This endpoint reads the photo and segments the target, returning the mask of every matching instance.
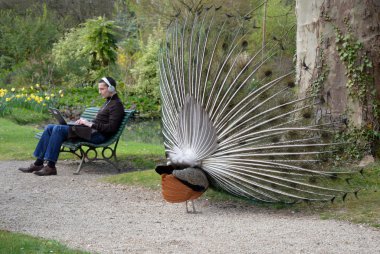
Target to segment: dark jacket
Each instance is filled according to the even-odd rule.
[[[68,135],[68,139],[78,139],[91,140],[91,133],[95,132],[99,132],[107,138],[111,136],[117,132],[124,117],[124,107],[116,93],[110,99],[109,97],[97,114],[95,118],[92,122],[94,123],[91,128],[83,125],[75,126],[70,126]]]
[[[124,117],[124,107],[117,94],[116,94],[109,98],[107,100],[99,111],[96,117],[93,121],[92,129],[93,129],[99,132],[103,135],[107,137],[111,136],[117,132]]]

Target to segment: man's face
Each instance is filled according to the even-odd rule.
[[[98,85],[98,89],[99,93],[103,98],[107,98],[110,97],[110,92],[108,90],[108,86],[104,83],[99,83]]]

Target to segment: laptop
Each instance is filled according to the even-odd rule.
[[[75,121],[71,121],[67,122],[66,121],[59,110],[55,108],[49,108],[49,110],[61,125],[66,125],[71,126],[71,129],[79,139],[80,138],[87,140],[90,140],[91,138],[92,129],[89,127],[84,125],[78,124],[75,123]]]
[[[60,125],[79,125],[74,122],[76,121],[72,121],[66,122],[66,121],[59,110],[55,108],[49,108],[49,110],[51,113],[57,120]]]

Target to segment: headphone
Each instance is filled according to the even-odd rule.
[[[104,77],[100,79],[106,83],[108,87],[108,91],[112,93],[116,91],[115,87],[111,85],[111,84],[107,78],[105,77]]]

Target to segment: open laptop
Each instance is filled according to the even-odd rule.
[[[74,133],[75,133],[77,137],[87,140],[90,140],[91,136],[92,130],[91,128],[84,125],[76,124],[75,121],[71,121],[67,122],[66,121],[59,110],[55,108],[49,108],[49,111],[52,113],[59,123],[59,124],[64,125],[72,126],[71,128]]]
[[[79,125],[74,122],[76,121],[72,121],[66,122],[66,121],[59,110],[55,108],[49,108],[49,110],[54,117],[56,118],[60,125]]]

